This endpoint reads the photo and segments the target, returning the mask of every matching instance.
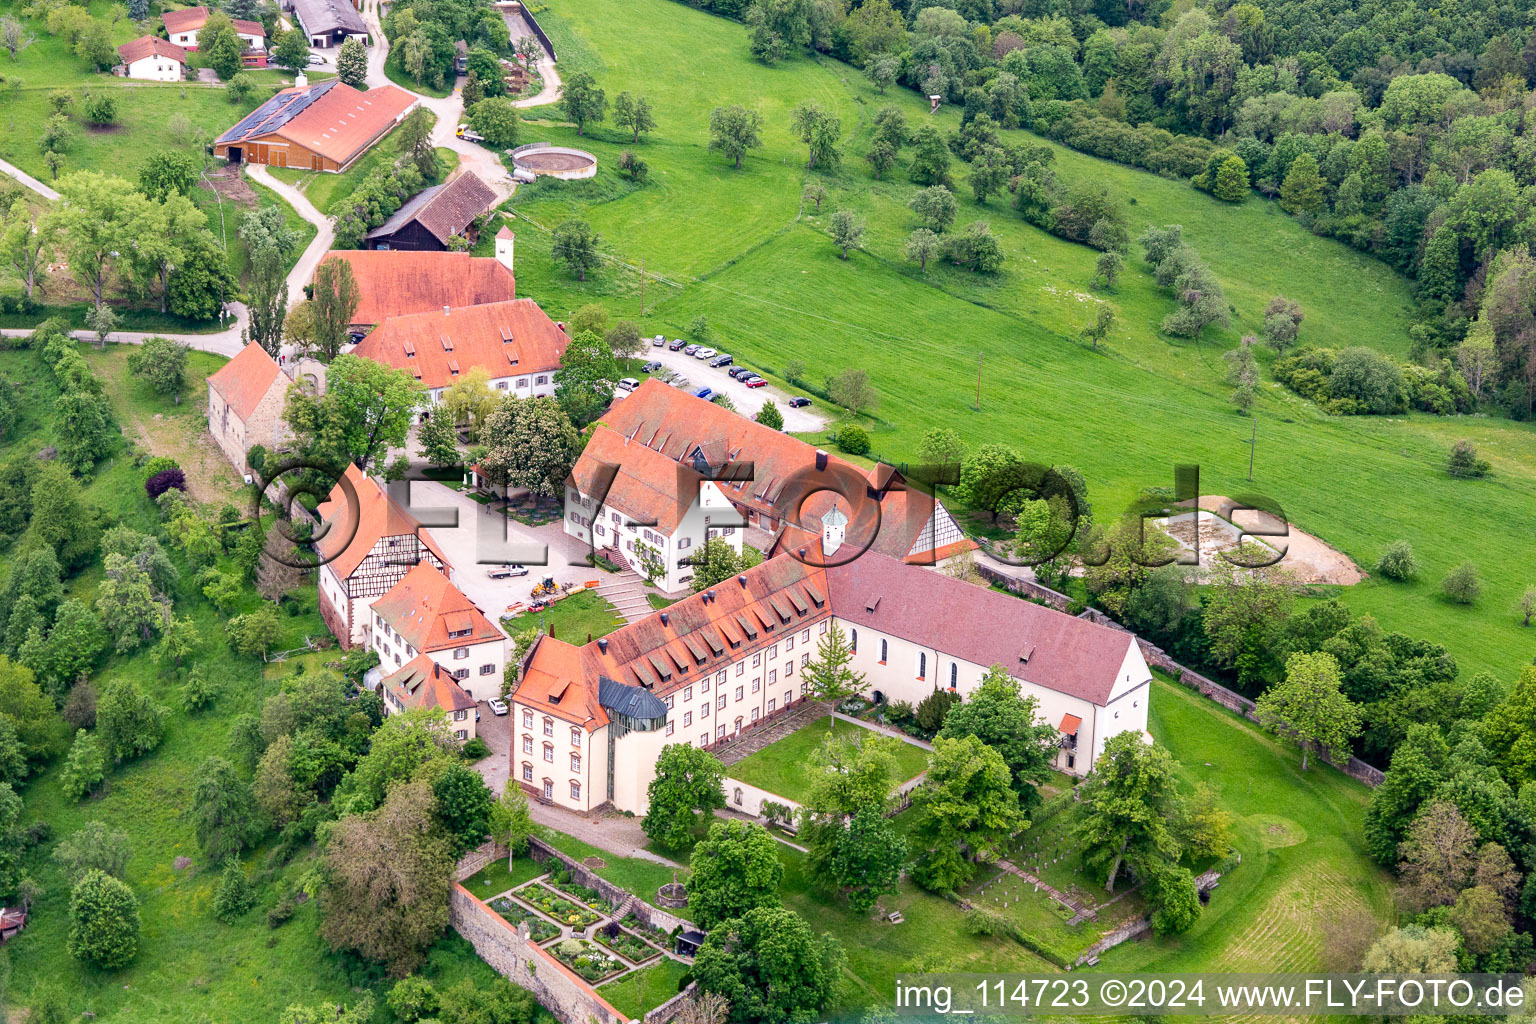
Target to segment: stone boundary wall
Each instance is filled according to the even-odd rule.
[[[697,982],[691,981],[681,991],[662,1004],[647,1012],[644,1018],[644,1024],[669,1024],[678,1014],[684,1005],[695,993],[697,989]]]
[[[515,11],[520,14],[548,53],[552,62],[557,62],[558,58],[553,43],[538,23],[527,5],[516,0],[504,0],[496,4],[497,8],[507,8]]]
[[[488,840],[480,846],[468,852],[457,862],[454,875],[455,881],[462,882],[494,861],[507,859],[509,852],[507,848]]]
[[[742,781],[729,777],[724,777],[722,784],[728,808],[744,814],[761,817],[763,802],[775,802],[789,807],[798,812],[802,807],[798,802]],[[736,799],[738,791],[741,795],[741,800]]]
[[[1105,935],[1079,956],[1072,966],[1081,966],[1095,960],[1105,951],[1144,934],[1152,929],[1149,917],[1145,916],[1125,923]],[[1195,879],[1198,892],[1207,892],[1216,886],[1222,876],[1222,872],[1212,869]],[[1242,862],[1239,854],[1238,863]]]
[[[1254,711],[1254,701],[1178,663],[1162,649],[1140,637],[1133,634],[1143,656],[1150,666],[1165,671],[1181,684],[1198,692],[1202,696],[1252,721],[1258,721]],[[1028,598],[1039,600],[1059,611],[1067,613],[1072,604],[1072,599],[1033,581],[1015,578],[979,562],[975,568],[985,580]],[[1320,754],[1318,758],[1373,789],[1381,783],[1385,775],[1381,770],[1353,756],[1341,762]],[[1132,632],[1100,610],[1089,608],[1079,614],[1079,618],[1128,633]]]
[[[460,884],[455,883],[450,893],[450,925],[470,943],[484,962],[518,986],[531,992],[539,1003],[566,1024],[624,1024],[627,1018],[598,994],[591,986],[547,952],[521,935],[516,928],[494,912]]]
[[[628,900],[635,916],[650,926],[670,933],[676,928],[691,929],[693,924],[651,904],[646,897],[653,894],[633,894],[596,874],[593,870],[533,835],[530,839],[530,856],[541,863],[551,860],[557,861],[566,869],[577,884],[596,890],[602,897],[616,907]]]

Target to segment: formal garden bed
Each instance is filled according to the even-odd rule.
[[[653,926],[637,917],[632,910],[621,922],[622,926],[632,932],[643,937],[651,943],[664,949],[670,948],[671,936],[667,931]]]
[[[515,891],[516,897],[539,910],[558,922],[579,929],[586,928],[602,919],[603,915],[589,908],[574,902],[538,883],[533,883]]]
[[[510,897],[503,895],[490,900],[489,906],[500,916],[514,926],[526,922],[529,927],[530,938],[536,943],[543,943],[560,935],[561,931],[559,926],[531,911]]]
[[[630,965],[586,939],[568,938],[546,947],[549,952],[588,982],[599,982],[628,970]]]
[[[611,921],[596,930],[594,936],[595,940],[626,959],[636,964],[644,963],[660,955],[660,951],[639,937],[624,930],[616,923]]]
[[[604,913],[610,913],[613,908],[609,902],[601,897],[597,890],[580,885],[571,880],[569,872],[560,866],[543,879],[543,883],[588,906]]]

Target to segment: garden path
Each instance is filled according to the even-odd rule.
[[[530,813],[535,822],[576,838],[589,845],[621,857],[643,859],[682,871],[684,866],[652,852],[644,847],[650,840],[641,829],[641,818],[628,818],[614,814],[591,816],[579,814],[556,806],[530,801]]]
[[[51,201],[57,200],[60,196],[56,191],[8,162],[0,160],[0,172],[5,174],[15,179],[24,186]]]

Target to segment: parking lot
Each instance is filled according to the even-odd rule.
[[[714,368],[709,366],[707,361],[685,355],[682,351],[671,352],[664,346],[659,348],[648,346],[641,359],[660,362],[665,368],[683,373],[690,382],[689,393],[706,386],[729,397],[737,411],[754,418],[766,400],[772,399],[783,416],[786,431],[794,434],[824,430],[829,420],[814,404],[800,409],[789,408],[788,403],[790,396],[770,384],[762,388],[752,389],[728,376],[732,366]]]

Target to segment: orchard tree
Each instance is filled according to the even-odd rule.
[[[90,871],[98,870],[110,876],[120,878],[124,876],[131,853],[131,843],[126,833],[111,828],[100,821],[90,821],[60,841],[53,851],[52,859],[61,869],[71,885],[76,884]]]
[[[778,851],[778,842],[759,824],[733,819],[727,821],[715,820],[692,854],[688,892],[690,909],[700,927],[710,928],[760,907],[778,907],[784,870]]]
[[[598,246],[602,238],[586,221],[576,218],[569,218],[556,226],[552,233],[552,258],[565,263],[583,283],[588,271],[595,268],[599,261]]]
[[[150,201],[127,180],[90,171],[77,171],[59,180],[58,189],[65,202],[55,207],[50,216],[62,245],[62,251],[71,272],[88,291],[94,308],[103,306],[106,286],[121,254],[129,252],[141,225],[149,216]]]
[[[919,190],[908,203],[909,207],[919,218],[925,227],[935,234],[942,234],[952,226],[957,212],[957,200],[951,190],[942,185],[935,185]]]
[[[583,135],[586,124],[604,121],[607,109],[607,103],[604,91],[597,86],[593,76],[586,72],[575,72],[563,81],[560,94],[560,102],[568,118],[576,123],[579,135]]]
[[[847,209],[839,209],[832,214],[830,221],[831,232],[835,244],[840,250],[840,258],[847,261],[850,250],[857,248],[861,245],[865,232],[864,220],[855,212]]]
[[[1040,715],[1038,700],[1032,695],[1021,694],[1020,684],[998,664],[987,671],[977,689],[965,700],[951,709],[938,733],[938,738],[957,739],[973,735],[999,754],[1009,769],[1020,807],[1026,811],[1040,802],[1038,788],[1049,776],[1060,745],[1056,727]]]
[[[257,843],[265,829],[250,787],[229,762],[221,758],[211,757],[203,762],[197,774],[197,783],[192,795],[191,814],[199,847],[212,864],[236,856]]]
[[[914,792],[913,804],[920,817],[913,835],[921,852],[913,868],[913,879],[931,891],[955,891],[969,882],[974,873],[976,858],[997,854],[1008,837],[1029,825],[1020,811],[1009,770],[1001,755],[973,735],[957,739],[936,738],[925,783]]]
[[[850,368],[841,372],[831,379],[828,385],[828,395],[832,401],[846,410],[851,417],[857,417],[861,413],[873,409],[877,404],[878,396],[865,370]]]
[[[91,966],[106,970],[121,968],[133,960],[137,952],[140,924],[138,901],[130,888],[122,881],[97,869],[91,869],[73,886],[70,898],[70,924],[66,947],[71,956]]]
[[[25,200],[18,199],[12,205],[0,227],[0,266],[8,266],[22,283],[28,300],[33,298],[36,285],[41,281],[47,262],[45,257],[55,243],[56,218],[43,215]]]
[[[1275,295],[1269,300],[1264,313],[1262,332],[1267,343],[1280,355],[1297,342],[1300,324],[1305,317],[1300,304],[1283,296]]]
[[[903,249],[903,257],[910,262],[919,262],[921,271],[925,272],[928,261],[938,258],[940,251],[940,244],[938,235],[928,228],[919,228],[914,230],[908,238]]]
[[[1145,744],[1139,732],[1127,731],[1108,739],[1089,779],[1077,789],[1084,810],[1074,829],[1074,838],[1080,845],[1086,863],[1107,871],[1105,890],[1112,893],[1122,866],[1129,865],[1140,877],[1148,877],[1156,866],[1177,856],[1180,848],[1172,827],[1179,804],[1177,775],[1174,760],[1164,747]]]
[[[824,169],[836,170],[840,162],[840,154],[836,147],[841,134],[841,123],[839,119],[812,101],[802,101],[791,113],[791,127],[795,134],[808,148],[807,170],[820,166]]]
[[[180,393],[186,383],[188,345],[160,336],[150,336],[129,355],[128,364],[129,371],[142,379],[158,392],[171,395],[174,403],[179,405]]]
[[[631,131],[632,143],[638,144],[642,135],[655,129],[656,122],[648,100],[643,96],[636,98],[626,91],[619,94],[615,99],[613,105],[613,120],[616,126]]]
[[[1346,756],[1350,742],[1362,729],[1360,707],[1343,694],[1339,663],[1332,654],[1296,652],[1287,659],[1284,680],[1264,692],[1256,703],[1255,710],[1261,725],[1295,741],[1302,751],[1301,769],[1306,770],[1309,751],[1317,748],[1334,757]]]
[[[724,807],[726,803],[722,786],[725,770],[721,762],[710,753],[686,743],[675,743],[664,746],[658,758],[653,777],[648,786],[648,810],[642,824],[645,834],[661,845],[673,849],[682,848],[697,831],[699,820],[710,821],[714,811]]]
[[[709,126],[710,136],[709,149],[721,151],[733,164],[736,169],[740,168],[742,159],[749,150],[762,148],[760,115],[739,105],[727,107],[715,107],[711,113]]]

